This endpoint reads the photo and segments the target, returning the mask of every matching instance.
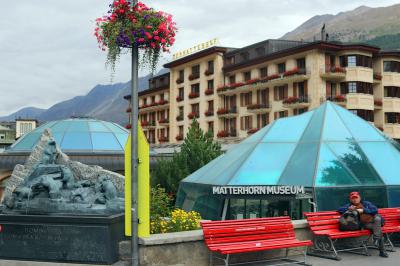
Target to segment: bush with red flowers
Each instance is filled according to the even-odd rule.
[[[257,103],[255,104],[251,104],[247,106],[248,111],[249,110],[252,110],[264,108],[268,108],[268,105],[267,104],[263,104]]]
[[[108,15],[96,19],[96,26],[94,32],[98,42],[99,46],[102,50],[107,50],[107,62],[111,67],[113,72],[115,69],[115,65],[118,60],[120,55],[125,49],[129,49],[136,45],[143,53],[143,59],[141,62],[148,62],[154,72],[162,50],[165,52],[174,44],[177,29],[171,15],[148,7],[139,1],[133,8],[128,0],[115,0],[109,7]]]
[[[177,102],[179,102],[183,100],[183,98],[179,96],[177,96],[176,99]]]
[[[346,69],[342,67],[337,66],[333,66],[329,68],[330,72],[337,73],[346,73]]]
[[[190,99],[199,97],[199,93],[195,92],[191,92],[190,91],[189,96]]]
[[[183,115],[178,115],[176,118],[177,121],[182,121],[183,119]]]

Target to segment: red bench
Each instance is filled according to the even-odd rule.
[[[314,237],[314,244],[309,253],[311,255],[336,259],[341,260],[337,253],[343,251],[353,252],[360,249],[364,251],[363,255],[369,255],[367,243],[371,235],[371,231],[366,229],[355,231],[339,231],[339,222],[340,214],[335,211],[324,211],[322,212],[304,213],[305,216],[309,224],[310,229],[313,233]],[[390,239],[390,234],[397,232],[400,232],[400,209],[396,208],[384,208],[379,209],[379,213],[385,220],[385,224],[382,229],[386,241],[386,245],[389,245],[393,250],[393,245]],[[338,240],[348,238],[355,238],[358,237],[365,237],[356,247],[346,248],[338,248]],[[324,255],[323,253],[327,253],[329,255]]]
[[[288,248],[313,246],[310,240],[302,241],[296,239],[294,229],[289,217],[284,217],[263,218],[236,220],[214,221],[207,221],[201,222],[204,235],[205,243],[210,252],[210,266],[213,262],[213,254],[216,253],[223,255],[223,257],[215,257],[224,261],[225,265],[229,265],[230,255],[241,253],[280,249],[286,249],[286,257],[284,258],[293,263],[298,263],[306,265],[306,252],[304,252],[304,261],[288,260]]]

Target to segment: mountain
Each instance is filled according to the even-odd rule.
[[[45,111],[47,110],[43,109],[32,107],[27,107],[22,109],[8,116],[2,117],[0,117],[0,121],[13,121],[18,118],[29,118],[38,119],[39,116]]]
[[[319,41],[322,26],[325,24],[325,30],[329,35],[329,40],[336,40],[346,42],[366,42],[372,44],[378,44],[385,49],[389,49],[400,48],[400,4],[390,6],[373,8],[365,6],[361,6],[353,10],[339,13],[335,15],[329,14],[315,16],[311,18],[292,31],[287,33],[280,38],[282,39],[311,41],[315,39]],[[391,40],[390,44],[385,40]]]
[[[128,106],[128,102],[122,97],[129,94],[130,94],[130,81],[125,83],[118,83],[110,85],[97,85],[93,88],[84,96],[77,96],[71,99],[57,103],[48,109],[40,109],[32,107],[22,109],[8,116],[0,117],[0,121],[11,121],[18,117],[25,118],[35,118],[42,122],[63,119],[75,116],[80,116],[91,117],[103,120],[115,122],[119,124],[124,125],[128,123],[128,116],[125,111]],[[139,78],[139,91],[142,91],[148,88],[148,79],[152,76],[148,75],[147,76]],[[163,70],[156,75],[167,72]]]

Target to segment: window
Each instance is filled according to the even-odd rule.
[[[236,82],[236,76],[234,75],[230,76],[229,77],[229,83],[232,84]]]
[[[245,117],[241,117],[241,130],[248,130],[252,128],[252,116],[243,116]]]
[[[199,75],[200,71],[200,65],[194,65],[196,66],[192,66],[192,75],[197,76]]]
[[[179,90],[178,93],[179,98],[183,100],[184,98],[184,88],[182,87],[177,90]]]
[[[261,128],[264,127],[269,124],[269,113],[266,113],[262,114],[258,114],[257,117],[257,128]]]
[[[247,81],[251,79],[251,73],[252,72],[248,71],[243,73],[244,81]]]
[[[161,94],[160,95],[160,100],[162,100],[163,102],[164,98],[164,93],[163,93]]]
[[[198,113],[200,113],[199,110],[200,112],[199,107],[199,103],[195,104],[193,104],[191,105],[192,113],[200,114]]]
[[[183,116],[184,114],[184,108],[185,107],[181,106],[179,108],[179,116]]]
[[[385,123],[389,123],[398,124],[400,123],[400,113],[385,113]]]
[[[349,67],[353,67],[357,66],[356,57],[357,56],[348,56],[347,59],[347,66]]]
[[[261,68],[259,69],[260,73],[260,76],[261,78],[269,76],[268,75],[268,68],[266,67]]]
[[[287,97],[288,92],[287,91],[287,86],[277,86],[279,87],[275,87],[275,100],[279,101],[282,100],[286,99]]]
[[[249,52],[242,52],[241,54],[240,52],[241,61],[244,61],[249,59]]]
[[[278,72],[279,74],[283,74],[286,70],[286,66],[285,63],[282,63],[278,64]]]
[[[385,86],[384,89],[384,97],[393,97],[400,98],[400,87],[390,86]]]
[[[213,133],[214,131],[214,123],[215,122],[212,121],[208,122],[208,131],[209,133]]]
[[[306,95],[305,82],[299,82],[301,83],[297,83],[298,91],[298,96],[301,97],[308,96]]]
[[[349,110],[349,111],[363,119],[370,122],[374,122],[374,115],[373,111],[369,110],[353,109],[354,110]]]
[[[297,64],[297,68],[300,70],[305,70],[306,66],[305,58],[300,58],[296,60]]]
[[[214,88],[214,80],[208,80],[207,83],[207,87],[209,90],[213,90]]]
[[[183,81],[184,79],[184,70],[180,70],[179,73],[179,79]]]
[[[395,72],[400,73],[400,62],[398,61],[384,61],[383,64],[383,71],[386,72]]]
[[[199,94],[199,84],[197,83],[192,85],[191,86],[191,91],[192,93],[196,93]]]
[[[179,126],[179,135],[182,136],[184,135],[184,130],[183,126]]]
[[[208,102],[208,111],[209,111],[213,112],[214,110],[214,106],[213,102],[214,104],[213,100],[209,101]]]
[[[242,106],[247,106],[252,104],[252,92],[248,92],[250,93],[241,93],[240,98],[241,96],[241,106],[244,107]]]
[[[235,57],[233,56],[229,56],[228,58],[227,56],[225,63],[226,61],[226,65],[231,65],[235,64]]]
[[[356,84],[358,83],[355,82],[349,82],[348,85],[348,93],[355,93],[357,92],[357,88]]]
[[[265,55],[265,47],[259,47],[255,49],[256,51],[257,56],[261,56]]]
[[[283,118],[288,116],[287,111],[282,111],[278,112],[278,118]]]
[[[155,102],[155,96],[151,96],[151,104],[154,104]]]
[[[208,62],[208,69],[207,69],[209,74],[213,74],[214,72],[214,62],[215,61],[211,60],[209,61]]]
[[[143,101],[143,105],[147,105],[147,98],[144,98]]]

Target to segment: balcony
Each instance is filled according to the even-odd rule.
[[[400,98],[394,97],[384,97],[382,103],[383,108],[385,112],[389,112],[400,113]]]
[[[257,104],[252,104],[247,106],[247,111],[250,113],[256,113],[256,114],[269,112],[271,109],[271,104],[269,103],[255,103]]]
[[[186,116],[190,119],[199,118],[200,116],[198,112],[192,112],[190,113]]]
[[[214,111],[212,110],[209,110],[205,111],[204,115],[207,117],[213,116],[214,115]]]
[[[373,83],[373,70],[372,68],[356,66],[354,67],[347,67],[346,70],[346,81],[358,81],[370,83]]]
[[[325,79],[327,80],[336,81],[344,80],[346,76],[346,69],[338,66],[327,66],[320,69],[320,76]]]
[[[383,127],[384,133],[388,135],[390,137],[396,139],[400,139],[400,124],[396,123],[385,123]]]
[[[214,94],[214,90],[212,89],[207,89],[204,91],[205,95],[209,96],[207,95],[213,95]]]
[[[327,96],[326,99],[344,107],[346,106],[346,102],[347,100],[345,95],[338,95],[334,96]]]
[[[148,105],[147,104],[143,104],[143,105],[139,107],[139,113],[141,113],[156,110],[162,109],[166,109],[169,108],[169,102],[166,100],[160,100],[160,101],[152,103]]]
[[[218,117],[223,118],[230,118],[235,117],[239,114],[237,114],[237,109],[236,107],[233,107],[229,108],[221,108],[217,110],[217,113]]]
[[[142,121],[141,124],[142,128],[153,129],[151,128],[156,128],[156,122],[154,121]]]
[[[161,118],[158,122],[160,126],[161,125],[164,126],[169,125],[169,119],[165,118]]]
[[[250,135],[255,133],[260,130],[258,129],[260,128],[252,128],[247,130],[248,135]]]
[[[370,94],[358,93],[349,93],[346,95],[347,101],[346,108],[349,109],[357,109],[370,110],[374,110],[374,105],[375,107],[374,100],[374,96]]]
[[[310,100],[308,96],[301,96],[297,97],[290,97],[286,99],[284,99],[282,103],[284,107],[289,108],[300,108],[309,107],[310,105]]]
[[[217,88],[217,93],[220,95],[232,95],[243,92],[253,91],[259,89],[265,88],[265,86],[275,86],[282,85],[293,82],[300,82],[306,80],[310,77],[310,72],[303,69],[294,68],[294,69],[285,72],[281,74],[273,74],[266,77],[253,79],[243,82],[234,83],[227,85],[222,85]]]
[[[198,98],[200,96],[198,92],[190,92],[188,96],[190,100],[191,99]]]
[[[184,118],[183,114],[181,114],[176,117],[176,121],[179,121],[177,122],[182,121],[184,120]]]
[[[209,76],[214,74],[214,70],[212,69],[207,69],[206,71],[205,69],[204,75]]]
[[[384,72],[382,76],[382,81],[385,87],[386,86],[398,86],[398,85],[400,82],[400,73],[396,72]]]
[[[235,138],[237,137],[237,133],[235,129],[230,129],[232,130],[222,130],[217,133],[217,138]]]

